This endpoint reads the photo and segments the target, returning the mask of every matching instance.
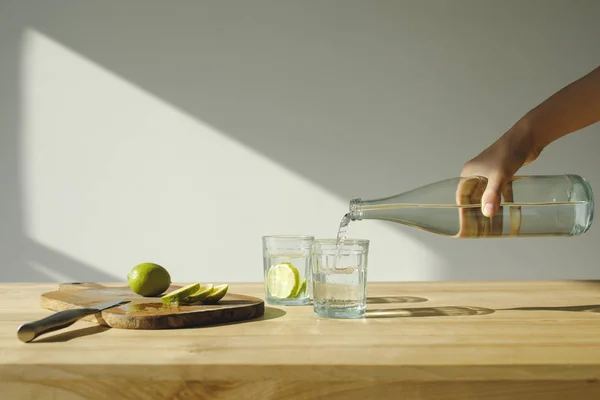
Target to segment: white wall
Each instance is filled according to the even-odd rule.
[[[507,130],[521,115],[558,89],[600,64],[600,2],[594,1],[294,1],[102,1],[1,1],[0,5],[0,218],[1,281],[124,280],[129,268],[141,261],[155,261],[169,268],[175,281],[261,281],[261,235],[292,232],[333,237],[350,198],[387,196],[460,173],[463,164]],[[349,235],[371,239],[369,280],[520,279],[600,278],[597,225],[584,237],[565,239],[454,240],[386,223],[364,222],[350,226]],[[600,192],[600,126],[594,126],[556,142],[521,173],[580,173]]]

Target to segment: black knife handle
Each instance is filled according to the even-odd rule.
[[[42,334],[68,327],[81,318],[90,315],[100,312],[98,309],[92,308],[81,308],[79,309],[70,309],[58,312],[39,320],[23,324],[19,328],[17,332],[18,338],[23,342],[29,342]]]

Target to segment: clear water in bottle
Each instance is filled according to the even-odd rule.
[[[562,236],[575,236],[583,234],[589,230],[593,221],[594,207],[593,192],[586,180],[576,175],[555,175],[551,176],[530,176],[516,177],[505,185],[502,189],[501,207],[491,219],[482,214],[481,197],[487,185],[487,180],[481,177],[448,179],[390,197],[365,201],[357,198],[350,202],[349,220],[363,220],[368,219],[389,221],[441,235],[458,238],[527,237]]]
[[[400,223],[436,234],[461,238],[479,238],[503,236],[516,236],[520,237],[541,236],[571,236],[583,233],[587,226],[585,217],[588,213],[589,204],[585,202],[530,203],[503,203],[498,212],[491,218],[484,216],[480,205],[409,204],[364,207],[363,211],[373,215],[378,213],[385,214],[383,219]],[[583,217],[582,221],[578,221],[578,217]]]

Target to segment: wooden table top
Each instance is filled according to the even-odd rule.
[[[314,314],[311,306],[274,306],[267,304],[264,317],[246,322],[189,329],[159,330],[132,330],[108,329],[81,321],[66,329],[44,335],[30,343],[20,343],[15,333],[20,324],[51,314],[39,306],[41,293],[56,290],[57,284],[0,284],[0,391],[18,393],[22,399],[35,398],[35,393],[62,394],[61,399],[99,398],[114,399],[114,391],[135,385],[140,398],[225,398],[255,394],[257,399],[344,398],[368,398],[402,390],[405,399],[423,399],[446,394],[445,399],[471,398],[463,396],[488,394],[486,398],[517,398],[522,391],[526,399],[552,399],[552,393],[579,393],[577,399],[600,395],[600,281],[523,281],[519,282],[447,282],[369,283],[367,317],[359,320],[322,319]],[[233,284],[229,291],[264,298],[262,284]],[[506,397],[488,396],[503,388]],[[87,397],[91,387],[97,390],[97,397]],[[200,397],[185,397],[186,391]]]

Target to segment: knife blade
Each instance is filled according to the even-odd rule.
[[[60,311],[39,320],[23,324],[18,328],[17,333],[18,338],[23,342],[29,342],[42,334],[68,327],[80,319],[86,316],[95,314],[103,310],[125,303],[130,302],[123,299],[117,300],[83,308],[71,309]]]

